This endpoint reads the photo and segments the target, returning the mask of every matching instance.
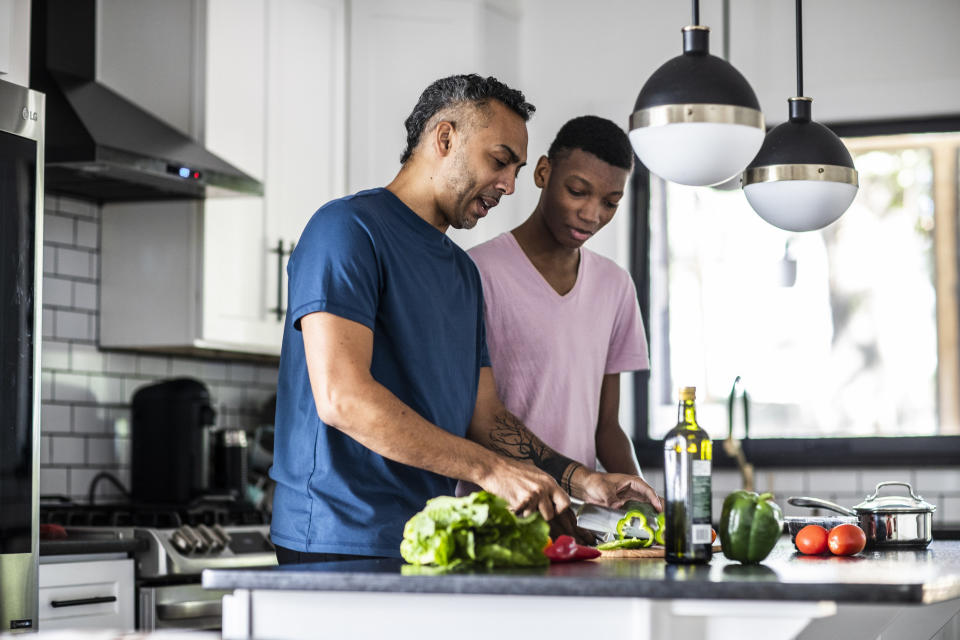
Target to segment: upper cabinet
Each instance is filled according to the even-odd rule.
[[[205,0],[203,16],[203,64],[197,66],[195,102],[202,112],[198,136],[210,150],[264,182],[264,197],[210,198],[201,202],[131,203],[104,204],[102,214],[101,346],[208,353],[279,355],[286,290],[285,263],[306,221],[323,202],[344,194],[345,64],[344,48],[345,15],[342,0]]]
[[[29,86],[29,48],[30,0],[0,0],[0,79],[22,86]]]

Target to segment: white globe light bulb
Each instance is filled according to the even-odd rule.
[[[802,232],[820,229],[837,220],[849,207],[856,195],[858,188],[856,184],[838,182],[805,180],[781,180],[749,184],[744,187],[744,193],[750,205],[763,220],[779,228],[789,231]]]

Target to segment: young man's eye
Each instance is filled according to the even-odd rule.
[[[507,162],[505,162],[499,158],[493,157],[494,162],[496,167],[499,169],[505,168],[507,166]]]
[[[605,201],[604,203],[607,208],[613,210],[617,209],[619,202],[617,202]]]
[[[580,197],[584,195],[584,192],[568,187],[568,190],[571,195],[575,197]]]

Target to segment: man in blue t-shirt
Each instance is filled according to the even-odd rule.
[[[557,531],[575,532],[568,493],[593,503],[618,506],[630,499],[648,500],[661,507],[654,491],[636,475],[597,473],[553,451],[528,430],[498,399],[485,343],[482,291],[478,271],[466,253],[446,237],[447,228],[471,228],[504,196],[513,192],[516,176],[526,159],[526,122],[534,110],[521,93],[491,78],[463,74],[438,80],[426,89],[406,122],[407,142],[399,173],[387,187],[365,191],[326,204],[310,219],[289,262],[289,296],[279,375],[273,477],[276,482],[271,533],[280,564],[363,557],[398,557],[403,525],[431,497],[454,492],[456,480],[469,481],[503,497],[516,511],[540,511]]]

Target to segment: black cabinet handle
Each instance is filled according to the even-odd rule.
[[[283,306],[283,284],[284,258],[293,253],[296,243],[291,243],[289,251],[284,251],[283,239],[278,239],[276,248],[270,250],[270,253],[277,253],[277,282],[276,307],[269,309],[269,311],[276,314],[277,321],[283,321],[286,309]]]
[[[65,607],[86,605],[113,602],[117,601],[117,596],[102,596],[98,597],[94,597],[69,600],[50,600],[50,606],[56,608]]]

